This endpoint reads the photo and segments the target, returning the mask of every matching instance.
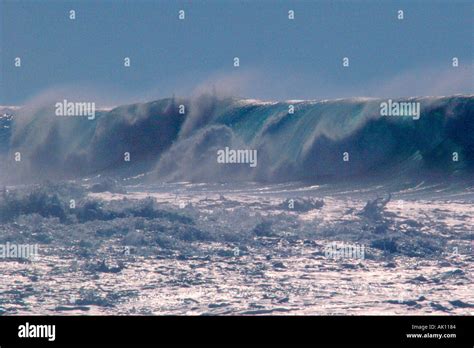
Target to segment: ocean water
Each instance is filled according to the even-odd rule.
[[[98,111],[94,121],[84,117],[55,117],[53,103],[46,100],[39,104],[2,112],[0,131],[1,150],[7,160],[2,161],[2,178],[22,182],[45,179],[67,179],[81,177],[92,177],[98,174],[125,177],[147,174],[150,183],[187,181],[196,182],[282,182],[303,181],[314,183],[355,178],[370,179],[377,175],[419,176],[423,178],[468,175],[473,173],[474,153],[474,96],[408,98],[402,102],[420,103],[420,117],[381,116],[381,104],[386,100],[357,98],[338,100],[270,102],[203,95],[193,99],[164,99],[148,103],[123,106],[107,111]],[[216,160],[216,152],[227,147],[231,149],[256,150],[258,155],[256,167],[245,164],[223,165]],[[21,165],[11,160],[15,152],[20,152],[23,158]],[[129,153],[130,161],[125,160],[125,153]],[[294,108],[294,113],[289,113],[290,107]]]
[[[34,258],[0,256],[0,314],[234,314],[247,315],[270,314],[345,314],[473,314],[472,294],[474,207],[474,129],[472,96],[413,98],[421,103],[421,119],[379,116],[380,100],[360,99],[330,101],[268,102],[204,96],[194,100],[164,100],[101,111],[94,120],[54,118],[48,105],[3,109],[0,121],[1,162],[0,223],[0,245],[37,245],[38,255]],[[216,154],[225,148],[257,150],[258,165],[217,163]],[[187,114],[179,115],[179,105],[186,105]],[[22,161],[13,161],[16,151],[21,153]],[[295,114],[288,114],[289,105],[295,106]],[[131,161],[124,161],[124,152],[129,152]],[[343,161],[344,151],[349,153],[349,161]]]

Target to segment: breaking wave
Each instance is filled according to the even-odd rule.
[[[148,173],[145,177],[154,181],[249,181],[280,182],[301,180],[314,182],[326,180],[383,175],[445,175],[456,176],[474,172],[474,96],[430,97],[404,99],[409,102],[420,102],[421,116],[417,121],[410,117],[380,117],[380,103],[384,100],[356,98],[341,100],[268,102],[204,95],[192,100],[168,98],[148,103],[122,106],[109,111],[98,111],[95,120],[85,118],[55,117],[52,103],[5,112],[0,120],[0,154],[5,157],[1,170],[11,180],[84,177],[99,174],[126,176]],[[215,153],[225,147],[236,149],[255,149],[258,153],[258,165],[254,168],[245,163],[224,165],[217,162]],[[23,161],[15,163],[12,159],[16,151],[21,153]],[[124,153],[130,153],[130,161],[124,160]],[[289,113],[289,105],[294,105],[294,113]],[[452,160],[455,152],[458,160]]]

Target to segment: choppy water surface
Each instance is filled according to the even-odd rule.
[[[125,191],[85,193],[77,201],[79,212],[64,218],[44,217],[42,212],[21,215],[0,225],[2,231],[0,243],[38,243],[39,256],[36,261],[13,258],[0,259],[0,314],[272,314],[344,314],[474,314],[472,282],[473,261],[474,191],[471,186],[453,187],[419,182],[411,185],[306,186],[300,183],[274,185],[248,184],[237,185],[189,183],[127,186]],[[328,243],[336,242],[365,246],[363,258],[330,258],[325,251]],[[372,214],[364,208],[369,200],[387,200],[389,191],[392,195],[384,207]],[[57,193],[67,203],[70,191]],[[101,202],[87,207],[85,202]]]

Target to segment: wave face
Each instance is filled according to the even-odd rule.
[[[14,152],[22,152],[22,165],[10,163],[3,171],[18,179],[68,177],[81,177],[104,173],[127,176],[148,172],[150,180],[163,181],[254,181],[277,182],[301,180],[314,182],[345,178],[366,178],[383,175],[463,176],[474,173],[474,96],[462,96],[413,98],[393,101],[420,103],[420,118],[380,115],[380,104],[387,100],[369,99],[356,99],[317,101],[265,102],[231,98],[221,98],[205,95],[193,100],[165,99],[149,103],[125,106],[98,113],[95,120],[55,117],[52,109],[44,106],[34,110],[23,108],[10,120],[2,119],[13,124],[0,131],[0,139],[8,138],[8,150],[4,151],[11,158]],[[257,165],[218,163],[217,152],[226,148],[257,150]],[[126,152],[130,153],[130,161],[123,160]],[[294,113],[289,113],[289,105],[294,106]]]

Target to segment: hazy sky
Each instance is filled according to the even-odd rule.
[[[190,95],[211,86],[237,96],[271,99],[312,99],[357,96],[443,95],[458,93],[474,93],[474,1],[256,1],[221,0],[217,1],[192,0],[184,1],[14,1],[0,0],[1,48],[0,104],[20,104],[47,90],[73,89],[90,91],[105,103],[113,104],[166,97],[172,94]],[[22,68],[14,68],[14,57],[22,57]],[[123,67],[123,57],[131,57],[131,68]],[[240,57],[240,68],[233,68],[233,57]],[[342,57],[349,57],[349,68],[342,68]],[[459,57],[459,68],[452,68],[452,57]],[[179,9],[185,10],[186,20],[178,20]],[[69,20],[70,9],[76,10],[76,20]],[[295,10],[295,20],[288,20],[289,9]],[[404,20],[397,20],[398,9],[404,10]]]

